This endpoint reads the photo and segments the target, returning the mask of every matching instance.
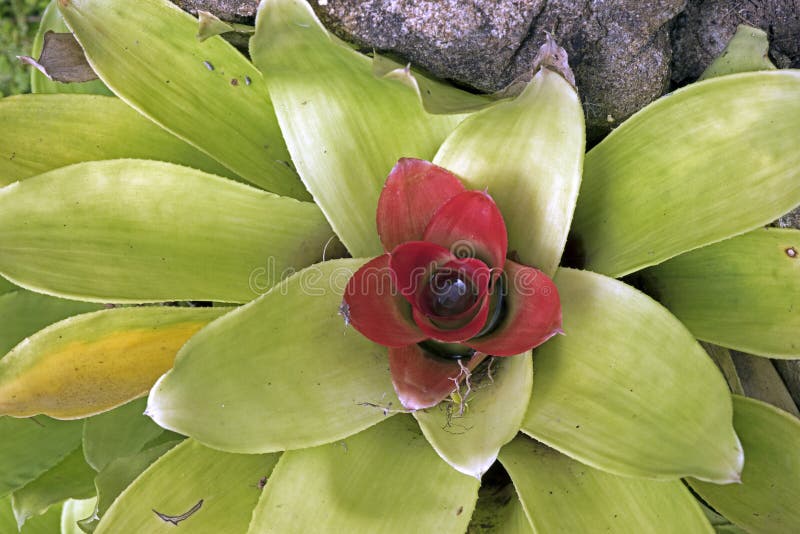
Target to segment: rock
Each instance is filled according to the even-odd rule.
[[[776,220],[772,225],[783,228],[791,228],[800,229],[800,208],[796,208],[796,209]]]
[[[689,0],[686,10],[676,20],[672,31],[673,53],[673,66],[672,79],[675,84],[682,85],[694,81],[723,49],[734,34],[739,24],[746,24],[766,31],[770,41],[770,58],[780,68],[800,68],[800,0]]]
[[[727,44],[740,22],[765,29],[771,40],[770,56],[778,67],[800,67],[800,0],[687,0],[640,0],[593,0],[582,2],[557,0],[308,0],[326,26],[340,37],[367,50],[376,49],[427,70],[434,75],[478,91],[494,92],[519,79],[529,78],[534,57],[547,31],[568,51],[586,113],[588,143],[596,142],[615,126],[669,89],[695,80]],[[198,9],[212,12],[223,20],[252,24],[259,0],[172,0],[195,15]]]
[[[198,10],[208,11],[224,21],[248,24],[253,24],[259,3],[259,0],[170,0],[175,4],[196,16]]]
[[[428,70],[435,75],[486,92],[498,91],[517,78],[530,78],[533,58],[544,40],[546,30],[568,51],[586,112],[588,138],[595,141],[617,124],[664,92],[670,79],[671,46],[669,40],[669,23],[683,8],[685,0],[603,1],[588,2],[528,0],[416,0],[329,0],[322,4],[311,1],[322,21],[338,35],[363,47],[392,53]]]

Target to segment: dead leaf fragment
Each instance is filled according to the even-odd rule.
[[[50,80],[65,83],[79,83],[94,80],[98,77],[88,62],[81,47],[72,33],[58,33],[49,31],[44,34],[44,42],[40,57],[36,60],[28,56],[17,56],[20,61],[36,68]]]

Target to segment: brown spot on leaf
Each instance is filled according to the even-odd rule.
[[[238,86],[239,82],[237,78],[232,78],[230,82],[231,85],[234,86]]]
[[[796,248],[794,247],[789,247],[785,249],[785,251],[786,255],[791,258],[797,258],[798,256],[798,252]]]

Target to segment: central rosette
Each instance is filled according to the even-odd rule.
[[[389,348],[389,358],[394,386],[403,405],[411,410],[434,406],[456,388],[463,364],[472,369],[488,356],[511,356],[530,350],[561,330],[560,300],[553,281],[539,270],[507,259],[508,241],[505,223],[498,207],[486,191],[467,191],[455,175],[428,162],[412,159],[401,159],[389,175],[379,200],[377,214],[378,233],[387,253],[368,262],[352,276],[345,291],[344,302],[352,325],[366,337]]]

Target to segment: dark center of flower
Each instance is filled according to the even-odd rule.
[[[441,317],[450,317],[466,311],[476,302],[477,296],[473,290],[471,283],[466,278],[463,273],[450,269],[441,269],[434,273],[429,280],[426,298],[430,311],[435,315]]]

